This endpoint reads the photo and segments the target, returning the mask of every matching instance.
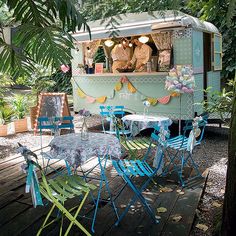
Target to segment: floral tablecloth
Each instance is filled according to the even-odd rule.
[[[122,120],[129,129],[130,129],[132,136],[135,136],[140,133],[140,131],[144,130],[148,128],[152,128],[156,125],[160,126],[161,127],[167,127],[172,124],[172,120],[171,119],[167,117],[155,116],[144,115],[130,114],[132,115],[127,115],[122,118]]]
[[[107,154],[108,155],[115,158],[121,158],[121,148],[119,140],[114,136],[109,134],[97,133],[89,133],[89,139],[86,141],[82,141],[80,132],[76,134],[72,133],[65,135],[56,137],[50,142],[49,146],[51,147],[49,154],[55,158],[67,160],[71,165],[75,165],[77,166],[81,164],[90,158],[95,156],[99,156],[101,157]]]

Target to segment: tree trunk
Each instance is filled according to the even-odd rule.
[[[228,149],[228,164],[226,180],[226,188],[224,201],[223,214],[222,220],[221,235],[224,236],[228,236],[235,235],[236,225],[236,94],[234,90],[234,98],[232,111],[231,116],[231,121],[229,134]],[[236,79],[236,72],[235,74],[235,81]]]

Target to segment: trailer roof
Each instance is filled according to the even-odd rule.
[[[121,14],[117,16],[114,16],[115,20],[120,24],[117,27],[119,35],[118,37],[126,37],[134,35],[148,34],[156,32],[158,25],[165,23],[173,23],[174,25],[179,24],[180,27],[190,27],[201,31],[213,33],[219,33],[218,29],[211,23],[204,21],[199,20],[199,19],[179,11],[174,11],[168,10],[166,11],[155,11],[150,13],[146,12],[140,13],[135,13]],[[110,17],[103,22],[99,20],[88,22],[89,28],[90,26],[92,40],[97,39],[103,39],[110,38],[110,34],[109,30],[106,26]],[[85,41],[90,39],[89,36],[88,31],[79,31],[72,35],[79,41]],[[167,27],[171,29],[171,24]],[[162,31],[166,30],[163,27]]]

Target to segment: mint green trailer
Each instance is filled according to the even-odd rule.
[[[112,74],[114,73],[90,74],[83,74],[78,65],[84,64],[84,59],[87,45],[91,45],[88,32],[79,32],[73,35],[76,40],[76,50],[73,50],[72,71],[72,78],[74,106],[75,113],[83,108],[89,109],[93,114],[99,114],[99,105],[124,105],[129,112],[143,113],[143,100],[150,98],[157,98],[157,103],[154,103],[149,109],[149,114],[167,116],[174,120],[183,119],[191,119],[197,114],[202,113],[202,108],[199,104],[204,98],[204,94],[203,90],[210,86],[215,90],[220,90],[220,73],[222,65],[222,41],[221,36],[217,28],[211,23],[202,21],[186,14],[180,12],[175,16],[172,11],[165,11],[165,18],[158,12],[154,12],[150,15],[145,13],[120,15],[117,19],[119,22],[118,29],[120,38],[138,35],[150,35],[153,39],[156,38],[158,47],[158,39],[165,34],[169,35],[173,51],[173,58],[174,66],[179,65],[190,65],[193,69],[195,81],[195,88],[193,94],[183,94],[179,97],[171,96],[169,91],[165,90],[165,81],[168,71],[161,71],[126,73]],[[109,39],[109,33],[106,27],[106,22],[102,24],[100,21],[90,22],[91,37],[95,45],[99,43],[103,46],[106,56],[109,57],[109,51],[103,44],[103,40]],[[122,88],[119,88],[119,83],[126,77],[126,82],[122,84]]]

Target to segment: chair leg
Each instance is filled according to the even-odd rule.
[[[51,208],[44,221],[43,224],[40,228],[38,232],[37,231],[37,236],[39,236],[44,228],[45,228],[45,226],[48,220],[54,209],[56,205],[54,204]]]
[[[91,235],[76,219],[83,205],[84,204],[87,197],[89,193],[90,192],[86,192],[86,193],[77,210],[74,216],[74,217],[67,211],[65,214],[68,218],[72,221],[71,222],[64,235],[66,236],[68,235],[70,230],[73,225],[74,224],[75,224],[87,235]],[[70,219],[71,217],[72,216],[73,218],[71,219]]]

